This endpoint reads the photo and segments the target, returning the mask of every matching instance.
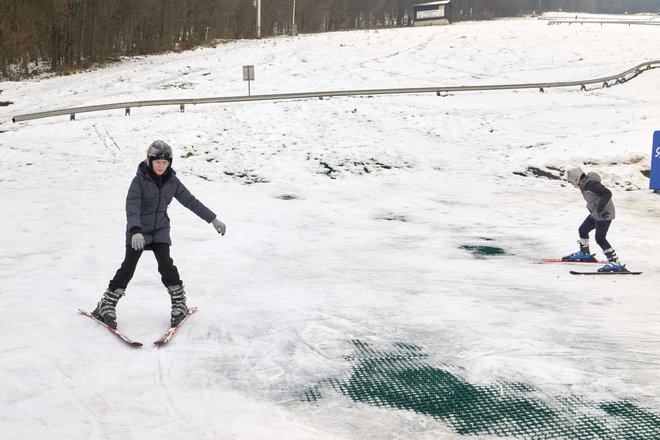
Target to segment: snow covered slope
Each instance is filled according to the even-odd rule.
[[[50,109],[142,99],[187,98],[247,94],[240,66],[255,64],[254,94],[331,90],[574,80],[610,75],[660,57],[660,28],[640,26],[552,26],[532,18],[432,27],[337,33],[234,42],[188,52],[132,59],[92,72],[40,80],[0,83],[0,122],[0,244],[0,429],[3,438],[130,439],[460,438],[535,437],[515,419],[510,432],[488,423],[472,430],[452,413],[425,411],[378,398],[362,400],[339,386],[352,377],[364,343],[381,353],[405,346],[414,372],[421,364],[480,391],[509,386],[545,409],[570,401],[558,410],[565,428],[578,413],[616,423],[612,402],[626,402],[651,421],[660,411],[660,273],[657,236],[660,196],[649,191],[644,171],[649,169],[652,133],[660,128],[660,69],[648,72],[623,85],[586,92],[569,89],[484,92],[448,96],[412,95],[194,106],[185,109],[157,107],[79,115],[74,123],[63,117],[11,124],[12,115]],[[189,303],[200,308],[165,349],[150,346],[168,324],[169,298],[160,282],[153,256],[146,252],[118,310],[119,327],[146,347],[133,350],[76,311],[93,308],[123,258],[125,192],[150,142],[162,138],[175,148],[174,168],[187,187],[228,225],[225,237],[175,202],[171,206],[173,257],[187,288]],[[566,266],[533,264],[536,258],[559,257],[577,249],[577,227],[587,214],[581,194],[561,180],[534,176],[534,168],[557,177],[576,164],[599,173],[612,192],[618,213],[608,237],[624,263],[645,273],[637,277],[573,277]],[[502,249],[504,254],[482,257],[468,251],[472,245]],[[564,431],[547,424],[548,439]]]

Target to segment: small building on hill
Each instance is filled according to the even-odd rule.
[[[416,26],[449,24],[451,20],[451,0],[441,0],[418,4],[413,6],[413,25]]]

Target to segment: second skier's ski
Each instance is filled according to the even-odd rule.
[[[555,263],[574,264],[605,264],[608,262],[606,261],[593,260],[585,261],[576,261],[557,259],[538,259],[534,262],[541,264]]]
[[[575,275],[613,275],[611,276],[618,275],[639,275],[643,272],[635,272],[626,270],[624,271],[615,271],[617,272],[611,271],[569,271],[570,274]]]

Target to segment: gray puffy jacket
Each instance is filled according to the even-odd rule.
[[[174,197],[184,206],[209,223],[217,216],[192,195],[176,176],[176,172],[170,168],[160,177],[147,167],[146,162],[141,162],[138,167],[137,172],[130,185],[126,201],[126,214],[127,218],[126,237],[126,245],[130,245],[133,233],[141,232],[145,239],[145,244],[156,243],[164,243],[171,244],[170,233],[170,220],[167,214],[167,208]]]
[[[591,172],[586,175],[586,179],[580,183],[579,187],[584,198],[587,202],[586,206],[589,211],[591,216],[596,220],[613,220],[615,217],[615,208],[611,199],[612,195],[611,191],[606,188],[601,182],[600,176],[597,173]],[[608,214],[604,217],[604,213]]]

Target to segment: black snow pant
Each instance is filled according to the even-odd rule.
[[[184,283],[180,279],[178,271],[170,255],[170,245],[166,243],[151,243],[144,248],[153,252],[158,264],[158,270],[161,276],[162,283],[167,287],[176,285],[180,286]],[[137,264],[143,252],[134,250],[130,245],[127,245],[124,261],[109,284],[109,289],[114,290],[118,288],[126,289],[128,284],[134,275]]]
[[[606,238],[612,220],[595,220],[590,214],[584,221],[579,228],[579,237],[583,239],[588,239],[591,231],[595,229],[595,241],[601,248],[604,251],[611,249],[611,245]]]

